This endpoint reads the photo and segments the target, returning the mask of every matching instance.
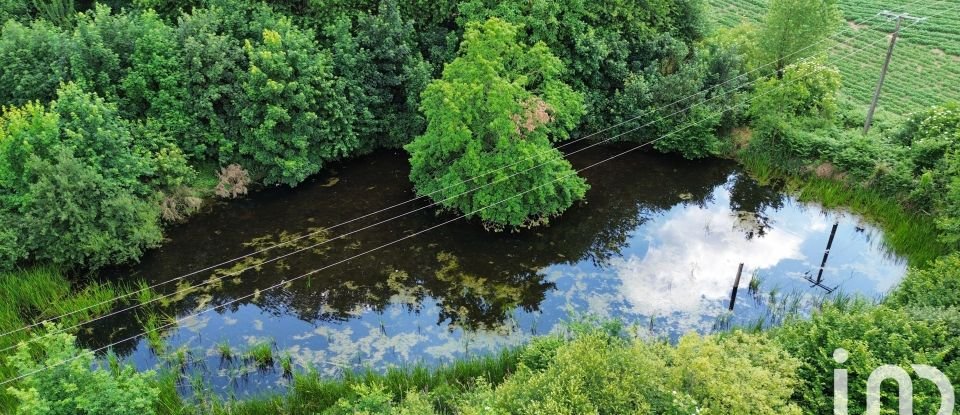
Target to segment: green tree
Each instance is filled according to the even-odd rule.
[[[718,155],[722,146],[717,134],[727,110],[736,101],[738,82],[732,82],[739,73],[736,68],[737,62],[732,62],[728,56],[715,51],[691,51],[683,42],[671,37],[662,39],[663,56],[646,69],[632,73],[627,79],[624,88],[613,96],[615,123],[626,123],[622,129],[638,129],[624,139],[644,143],[653,142],[653,147],[660,151],[678,153],[690,160]],[[690,59],[683,58],[691,53],[695,56]],[[677,62],[688,61],[676,68]]]
[[[67,78],[66,55],[65,47],[69,36],[58,28],[43,20],[37,20],[28,26],[14,21],[6,22],[0,34],[0,103],[7,105],[21,105],[33,100],[49,101],[55,97],[57,86]]]
[[[588,187],[550,142],[565,139],[583,113],[583,98],[560,80],[563,65],[542,42],[529,47],[517,40],[518,27],[496,18],[469,24],[457,58],[445,68],[441,79],[433,81],[424,92],[422,108],[428,122],[427,131],[405,147],[411,156],[411,179],[418,193],[439,201],[443,207],[476,216],[491,227],[526,227],[545,223],[549,217],[558,215],[584,196]],[[468,193],[464,192],[485,185],[482,189]]]
[[[470,0],[460,4],[459,22],[464,25],[468,22],[494,16],[522,26],[519,39],[530,44],[542,41],[561,59],[567,69],[561,79],[578,91],[584,93],[587,112],[583,120],[585,130],[599,130],[615,122],[618,110],[613,93],[623,90],[626,84],[635,74],[650,66],[659,66],[658,60],[673,51],[664,50],[664,46],[676,42],[690,47],[703,37],[706,29],[702,1],[694,0],[635,2],[631,1],[602,2],[578,0],[508,0],[504,1],[484,0]],[[672,73],[692,56],[682,56],[680,60],[666,66],[667,73]],[[641,111],[631,111],[632,116]]]
[[[128,13],[113,14],[109,7],[97,4],[96,8],[79,15],[67,51],[70,73],[69,79],[77,84],[85,91],[92,92],[108,100],[117,101],[120,96],[121,82],[129,69],[138,33],[136,24]]]
[[[31,20],[32,9],[28,1],[22,0],[0,0],[0,25],[10,20],[15,20],[21,22],[27,22]]]
[[[828,44],[820,42],[832,34],[842,21],[842,14],[836,0],[770,0],[767,13],[757,35],[760,50],[761,62],[774,62],[774,67],[779,77],[787,66],[799,60],[822,52]]]
[[[226,17],[221,7],[214,7],[207,9],[195,9],[192,14],[181,16],[178,22],[177,39],[183,55],[184,71],[184,88],[189,92],[184,109],[196,119],[196,131],[178,140],[180,147],[195,159],[216,158],[227,159],[235,153],[237,138],[241,132],[238,101],[241,95],[240,80],[246,60],[240,41],[227,31]]]
[[[239,144],[239,154],[252,160],[265,177],[265,183],[282,183],[293,186],[320,170],[324,163],[351,154],[358,146],[358,139],[353,130],[353,110],[343,93],[343,81],[333,76],[330,52],[318,48],[312,32],[298,29],[286,17],[257,23],[263,28],[261,38],[255,41],[247,40],[244,47],[250,65],[242,80],[243,90],[241,116],[247,132]]]
[[[399,147],[409,142],[413,137],[422,133],[425,123],[418,111],[420,93],[429,81],[432,69],[418,52],[412,22],[402,20],[396,0],[385,0],[380,4],[377,15],[362,14],[351,28],[350,19],[341,19],[328,33],[334,40],[333,46],[334,66],[338,75],[346,79],[348,97],[358,112],[356,129],[363,139],[363,150],[371,150],[378,147]]]
[[[21,218],[14,225],[19,233],[17,240],[30,257],[69,267],[79,265],[94,267],[134,260],[146,249],[160,243],[159,209],[154,197],[158,187],[183,180],[160,175],[190,174],[184,160],[161,150],[163,143],[143,142],[134,138],[130,124],[119,117],[116,108],[92,94],[83,93],[75,84],[67,84],[59,91],[57,101],[51,103],[49,111],[39,104],[29,103],[22,107],[8,108],[0,119],[0,208]]]
[[[76,157],[66,148],[60,148],[51,161],[34,156],[27,164],[29,186],[25,195],[25,202],[20,206],[21,220],[19,225],[27,247],[31,250],[31,257],[66,267],[79,266],[93,268],[137,260],[147,248],[158,246],[162,238],[159,222],[159,210],[156,204],[133,195],[119,183],[109,179]]]
[[[36,339],[36,347],[22,342],[10,360],[12,364],[24,378],[17,385],[7,390],[20,401],[16,414],[21,415],[152,415],[156,413],[154,407],[160,392],[153,384],[154,371],[138,372],[131,366],[91,369],[94,365],[94,355],[91,351],[78,348],[75,344],[75,336],[61,332]],[[59,328],[49,323],[43,326],[48,333]]]
[[[835,118],[837,111],[840,82],[839,72],[835,67],[827,66],[823,59],[814,59],[790,65],[784,68],[781,79],[773,78],[759,82],[754,89],[750,110],[751,116],[760,121],[775,119],[814,118],[828,122]]]
[[[123,115],[130,119],[144,120],[153,129],[161,134],[188,142],[200,141],[197,137],[203,133],[198,124],[195,113],[187,113],[186,102],[190,93],[187,88],[185,66],[175,30],[163,22],[155,12],[149,10],[131,18],[137,30],[134,47],[129,57],[129,66],[120,82],[119,107]]]

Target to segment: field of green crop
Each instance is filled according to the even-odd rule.
[[[882,10],[906,12],[918,16],[934,16],[925,21],[902,30],[885,83],[879,109],[898,114],[905,114],[947,101],[960,101],[960,9],[957,0],[918,1],[914,0],[839,0],[846,22],[834,37],[836,41],[830,51],[831,60],[840,68],[843,79],[844,93],[865,108],[872,97],[887,48],[887,37],[894,27],[894,22],[875,15]],[[744,22],[758,22],[765,13],[767,0],[709,0],[717,25],[729,27]],[[861,48],[864,50],[848,56]]]

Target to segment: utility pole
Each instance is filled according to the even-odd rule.
[[[732,288],[731,298],[729,304],[729,311],[733,311],[734,309],[736,299],[739,286],[744,265],[744,263],[740,263],[738,269],[735,280],[735,282]]]
[[[888,11],[883,11],[877,15],[886,17],[889,19],[896,19],[896,26],[892,34],[887,53],[882,68],[878,84],[875,91],[873,98],[866,117],[863,134],[867,134],[871,126],[875,110],[878,103],[884,80],[888,70],[889,64],[891,60],[893,51],[900,32],[902,21],[906,19],[914,21],[918,23],[927,19],[918,17],[911,16],[906,13],[895,13]]]

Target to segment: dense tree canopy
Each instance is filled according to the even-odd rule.
[[[494,226],[523,227],[543,223],[550,217],[558,214],[583,197],[587,186],[550,142],[564,139],[583,113],[582,96],[560,80],[563,64],[542,42],[528,47],[517,39],[518,27],[492,17],[485,22],[469,24],[457,58],[445,68],[442,78],[431,83],[424,92],[422,108],[428,121],[427,131],[406,147],[411,155],[411,178],[419,194],[428,195],[445,207],[458,210]],[[485,186],[474,192],[466,191],[479,186]]]
[[[14,224],[21,235],[15,240],[31,258],[67,265],[80,264],[94,267],[137,259],[146,248],[156,245],[161,239],[158,207],[152,200],[156,191],[164,184],[183,180],[172,177],[159,177],[162,172],[190,174],[182,155],[165,160],[170,169],[161,169],[158,157],[163,142],[148,142],[134,136],[132,126],[120,117],[116,107],[93,94],[85,93],[75,84],[67,84],[59,91],[57,99],[47,108],[35,103],[7,109],[0,120],[0,206],[22,218]]]
[[[240,141],[238,151],[241,156],[251,159],[262,172],[267,183],[282,183],[294,185],[320,170],[324,163],[350,154],[359,144],[353,128],[354,116],[343,91],[344,83],[333,75],[330,52],[319,49],[310,32],[298,29],[287,19],[281,18],[272,22],[262,22],[262,38],[247,41],[244,47],[249,66],[242,79],[241,116],[243,124],[249,131]]]
[[[757,34],[759,42],[760,62],[772,63],[772,69],[780,73],[786,66],[799,60],[822,52],[828,45],[820,41],[833,34],[841,22],[842,15],[836,0],[772,0],[769,5],[767,14]]]

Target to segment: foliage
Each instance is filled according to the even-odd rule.
[[[138,373],[133,367],[102,369],[91,369],[94,357],[90,350],[77,350],[74,336],[66,333],[53,333],[58,327],[48,323],[43,327],[50,335],[37,338],[34,348],[24,343],[19,346],[15,355],[10,358],[12,363],[24,377],[20,385],[8,390],[21,402],[16,413],[34,415],[151,415],[155,413],[153,406],[159,391],[149,383],[153,372]]]
[[[47,101],[54,98],[57,87],[66,77],[65,57],[68,35],[46,21],[38,20],[26,25],[13,21],[6,22],[0,34],[0,103],[7,105],[21,105],[33,100]]]
[[[829,121],[833,119],[837,111],[838,92],[840,87],[840,79],[838,71],[834,68],[826,65],[822,60],[807,60],[783,68],[781,78],[770,78],[757,84],[754,90],[751,105],[751,115],[762,124],[774,118],[803,117]]]
[[[33,11],[30,6],[29,2],[22,0],[0,0],[0,24],[6,23],[10,20],[25,22],[30,20]]]
[[[432,404],[423,394],[412,392],[406,394],[399,405],[393,404],[394,396],[386,390],[384,386],[376,384],[357,384],[352,386],[356,398],[349,400],[341,398],[334,407],[324,412],[323,415],[373,415],[377,414],[390,415],[428,415],[434,413]]]
[[[762,62],[775,62],[773,67],[779,76],[787,66],[799,60],[819,53],[823,48],[823,40],[833,34],[840,24],[842,16],[836,0],[771,0],[768,6],[768,10],[757,36]]]
[[[161,136],[175,137],[188,143],[198,141],[196,136],[200,134],[200,128],[194,114],[187,113],[186,100],[190,93],[185,82],[184,59],[181,55],[175,30],[167,25],[152,11],[149,10],[130,19],[136,27],[135,42],[129,57],[129,67],[120,81],[121,93],[118,104],[121,111],[128,119],[143,119],[151,129]]]
[[[715,48],[707,52],[693,52],[695,57],[675,70],[667,69],[692,52],[686,46],[675,39],[666,38],[660,49],[669,52],[654,65],[641,72],[630,74],[622,92],[615,93],[614,101],[617,124],[625,123],[624,129],[637,130],[629,134],[626,138],[643,143],[653,142],[654,148],[663,152],[676,152],[689,159],[702,158],[719,155],[722,143],[716,134],[725,119],[726,112],[730,111],[737,98],[736,91],[741,87],[742,81],[738,82],[740,62],[736,55],[728,54],[723,49]],[[732,120],[727,119],[726,124],[732,124]]]
[[[960,254],[954,253],[937,259],[927,267],[920,268],[916,267],[911,269],[908,275],[886,300],[887,304],[898,307],[960,307],[960,265]]]
[[[236,143],[241,132],[237,103],[241,93],[240,77],[243,72],[245,57],[238,39],[228,32],[225,13],[220,7],[207,9],[195,9],[192,14],[180,16],[176,30],[177,41],[182,51],[184,67],[184,89],[190,92],[185,102],[185,111],[196,119],[195,131],[178,140],[180,147],[195,160],[229,158],[236,150]]]
[[[529,44],[544,42],[560,59],[567,69],[560,79],[584,95],[587,111],[583,121],[586,130],[598,130],[613,124],[614,115],[625,117],[639,113],[644,108],[634,108],[625,114],[614,103],[614,91],[622,90],[630,78],[648,67],[657,66],[662,56],[670,53],[662,47],[676,43],[690,47],[705,35],[706,24],[701,2],[697,0],[638,2],[591,2],[579,0],[549,1],[506,1],[472,0],[461,3],[459,21],[461,27],[465,27],[471,21],[478,21],[493,16],[521,26],[520,40]],[[684,64],[690,56],[685,56],[668,64],[667,74]],[[682,97],[681,92],[673,96]]]
[[[674,347],[660,343],[647,343],[641,340],[627,341],[599,330],[593,330],[558,346],[546,356],[546,366],[535,369],[525,366],[498,387],[483,384],[472,394],[468,394],[458,409],[463,414],[504,413],[576,414],[585,413],[614,414],[652,413],[664,414],[713,413],[764,414],[799,413],[798,408],[787,401],[797,381],[793,374],[797,364],[773,343],[763,338],[736,333],[724,338],[687,335]]]
[[[260,39],[246,41],[244,48],[250,66],[243,76],[240,114],[243,126],[248,130],[237,147],[239,155],[255,163],[255,170],[262,170],[265,183],[281,183],[293,186],[320,170],[324,163],[349,154],[359,145],[353,127],[353,115],[343,92],[343,84],[332,73],[330,52],[318,49],[312,32],[298,29],[286,17],[257,22],[263,29]]]
[[[137,259],[146,247],[155,246],[161,240],[157,206],[153,201],[152,181],[158,184],[180,181],[176,177],[157,174],[189,174],[189,169],[184,170],[184,160],[163,152],[151,153],[159,144],[135,140],[128,124],[118,116],[117,109],[94,95],[84,93],[71,83],[59,90],[58,99],[50,105],[49,111],[39,104],[28,104],[23,107],[6,109],[0,123],[0,203],[5,210],[22,215],[16,226],[20,235],[17,239],[30,257],[68,266],[80,264],[95,267]]]
[[[138,31],[135,21],[129,13],[112,14],[111,8],[98,4],[96,8],[79,15],[67,51],[70,73],[69,79],[85,91],[93,92],[107,100],[116,101],[121,96],[121,82],[129,69]]]
[[[859,302],[849,305],[827,305],[825,309],[814,314],[809,321],[801,320],[788,324],[775,332],[775,337],[791,355],[803,362],[796,375],[802,382],[794,395],[794,400],[810,413],[829,413],[833,407],[833,369],[847,369],[849,376],[849,397],[850,413],[864,413],[866,378],[875,369],[885,364],[897,365],[912,373],[911,364],[925,364],[948,370],[947,375],[956,378],[957,373],[949,369],[956,344],[954,335],[956,321],[939,318],[918,319],[904,310],[873,306]],[[934,413],[939,406],[939,393],[931,382],[914,383],[915,392],[914,408],[917,413]],[[848,350],[849,360],[839,365],[832,357],[836,348]],[[882,387],[883,402],[895,402],[896,388]]]
[[[74,0],[32,0],[32,4],[38,15],[49,21],[59,25],[66,25],[72,20],[76,12],[75,4]]]
[[[422,108],[428,121],[427,132],[405,147],[411,155],[411,178],[419,194],[431,197],[444,207],[461,211],[471,217],[477,216],[493,227],[520,227],[537,225],[560,213],[584,196],[587,186],[550,142],[566,138],[583,112],[582,97],[558,79],[563,70],[561,63],[542,42],[529,47],[517,41],[517,27],[494,17],[485,22],[471,24],[465,33],[459,57],[446,66],[442,79],[433,81],[424,92]],[[462,194],[474,187],[485,186],[471,193]]]
[[[397,147],[409,143],[413,137],[423,132],[425,122],[418,112],[420,94],[430,79],[432,69],[418,52],[412,20],[402,20],[396,0],[381,1],[377,15],[362,14],[352,26],[349,19],[342,19],[327,32],[334,40],[332,49],[336,73],[345,79],[347,96],[357,113],[357,132],[363,137],[362,150],[366,151],[379,147]]]

